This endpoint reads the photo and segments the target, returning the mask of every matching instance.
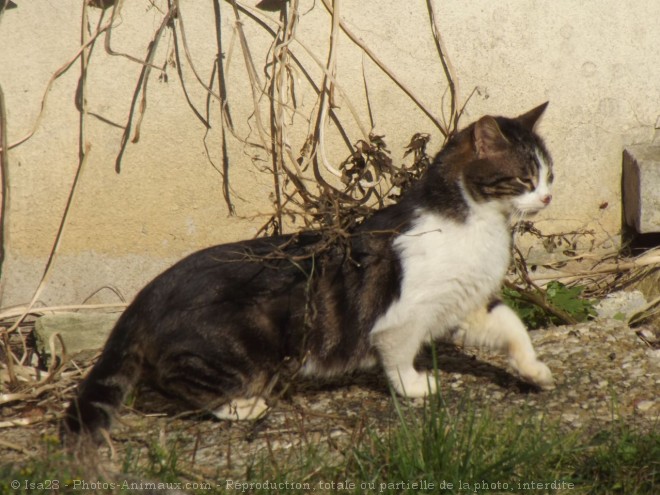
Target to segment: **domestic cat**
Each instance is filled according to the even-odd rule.
[[[267,409],[266,400],[278,379],[298,372],[310,376],[332,376],[380,364],[394,389],[403,396],[419,397],[435,391],[436,381],[413,367],[413,361],[423,344],[437,338],[458,338],[470,345],[483,345],[506,352],[513,371],[525,380],[543,389],[554,387],[552,373],[536,356],[524,324],[497,296],[511,260],[511,217],[537,213],[551,202],[552,162],[543,142],[533,130],[547,103],[515,118],[485,116],[451,137],[419,180],[404,193],[398,203],[379,210],[339,240],[321,232],[312,231],[220,245],[196,252],[171,267],[142,289],[117,322],[98,361],[80,386],[65,415],[64,431],[96,434],[109,427],[114,412],[137,382],[146,383],[194,409],[210,411],[220,418],[243,419],[259,417]]]

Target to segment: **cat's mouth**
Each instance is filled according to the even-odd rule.
[[[552,200],[552,194],[544,194],[542,197],[536,194],[532,195],[530,194],[517,198],[514,202],[515,209],[521,214],[527,216],[531,216],[535,215],[548,206]]]

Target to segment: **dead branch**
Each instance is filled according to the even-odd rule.
[[[210,128],[210,124],[207,118],[204,118],[194,105],[189,95],[184,76],[183,75],[182,62],[180,54],[178,37],[177,24],[176,22],[171,22],[170,25],[172,31],[172,35],[174,51],[174,63],[179,82],[186,101],[189,107],[200,122],[208,129]],[[171,3],[171,0],[167,1]],[[209,98],[211,95],[209,92]],[[171,6],[170,8],[175,8]]]
[[[233,124],[228,103],[226,81],[223,59],[224,55],[222,44],[221,13],[219,0],[213,0],[217,52],[216,61],[214,68],[217,72],[219,92],[220,96],[221,130],[222,166],[223,194],[226,204],[231,215],[235,215],[235,209],[231,199],[229,177],[229,159],[227,145],[226,125],[233,129]],[[207,107],[210,103],[210,94],[207,100]]]
[[[112,56],[122,57],[140,65],[149,66],[153,69],[161,70],[161,68],[153,64],[153,62],[148,60],[142,60],[127,53],[123,53],[114,51],[111,46],[111,39],[114,26],[120,11],[123,5],[123,0],[115,0],[112,9],[111,18],[107,30],[104,46],[106,53]]]
[[[446,128],[427,106],[422,103],[412,91],[399,78],[395,76],[392,70],[383,62],[375,54],[366,44],[363,40],[356,35],[346,26],[344,22],[340,20],[339,24],[341,28],[352,41],[361,48],[378,67],[402,90],[433,123],[445,137],[449,136]],[[329,0],[322,0],[323,4],[332,15],[333,9],[329,4]]]
[[[7,124],[4,94],[0,85],[0,196],[0,290],[0,295],[2,294],[3,270],[5,255],[5,246],[8,240],[7,220],[7,216],[9,212],[9,184],[8,165],[7,142]]]
[[[86,48],[95,42],[98,37],[109,29],[112,23],[107,23],[89,38],[88,42],[80,47],[74,56],[71,58],[52,75],[47,84],[44,92],[42,98],[39,112],[31,128],[25,136],[14,142],[7,145],[3,145],[2,152],[5,148],[9,149],[13,149],[26,141],[32,137],[38,128],[42,120],[49,93],[55,81],[69,70],[78,59]]]
[[[133,95],[126,124],[124,130],[120,144],[120,148],[115,161],[115,172],[121,173],[121,162],[127,146],[132,127],[132,123],[137,103],[138,97],[141,92],[143,96],[133,141],[135,144],[139,139],[139,127],[141,123],[143,115],[146,109],[146,92],[153,61],[159,41],[172,17],[174,11],[168,10],[147,49],[146,62],[142,67]]]
[[[235,26],[238,33],[244,58],[245,65],[249,79],[254,108],[254,113],[253,113],[263,149],[269,152],[271,147],[269,146],[270,138],[265,130],[261,116],[260,103],[260,96],[263,92],[261,82],[253,60],[245,34],[243,30],[238,8],[235,0],[231,0],[235,18]]]
[[[458,126],[458,122],[460,114],[457,110],[458,92],[457,80],[454,74],[454,70],[450,61],[447,55],[447,51],[437,25],[434,3],[432,0],[427,0],[427,6],[429,13],[431,27],[434,39],[439,56],[448,85],[450,93],[450,123],[446,128],[449,135],[457,130]]]

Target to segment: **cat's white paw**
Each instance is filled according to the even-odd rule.
[[[246,399],[244,398],[234,400],[222,406],[212,413],[219,419],[234,421],[251,420],[255,420],[263,417],[269,408],[264,399],[260,397]]]
[[[424,372],[420,373],[416,371],[412,371],[401,375],[391,376],[391,382],[398,394],[405,397],[414,398],[426,397],[430,394],[436,393],[437,389],[437,384],[436,379],[433,374]]]
[[[545,364],[537,360],[530,361],[521,366],[514,366],[514,367],[522,379],[539,387],[544,390],[550,390],[555,388],[555,382],[551,371]]]

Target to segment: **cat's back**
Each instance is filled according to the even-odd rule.
[[[275,236],[217,245],[190,254],[162,273],[144,288],[148,291],[162,290],[167,291],[172,288],[180,291],[189,285],[198,286],[204,283],[220,287],[227,285],[236,288],[236,284],[254,284],[260,282],[268,285],[268,280],[279,275],[285,275],[306,264],[312,257],[320,238],[318,234],[305,232],[300,234]]]

